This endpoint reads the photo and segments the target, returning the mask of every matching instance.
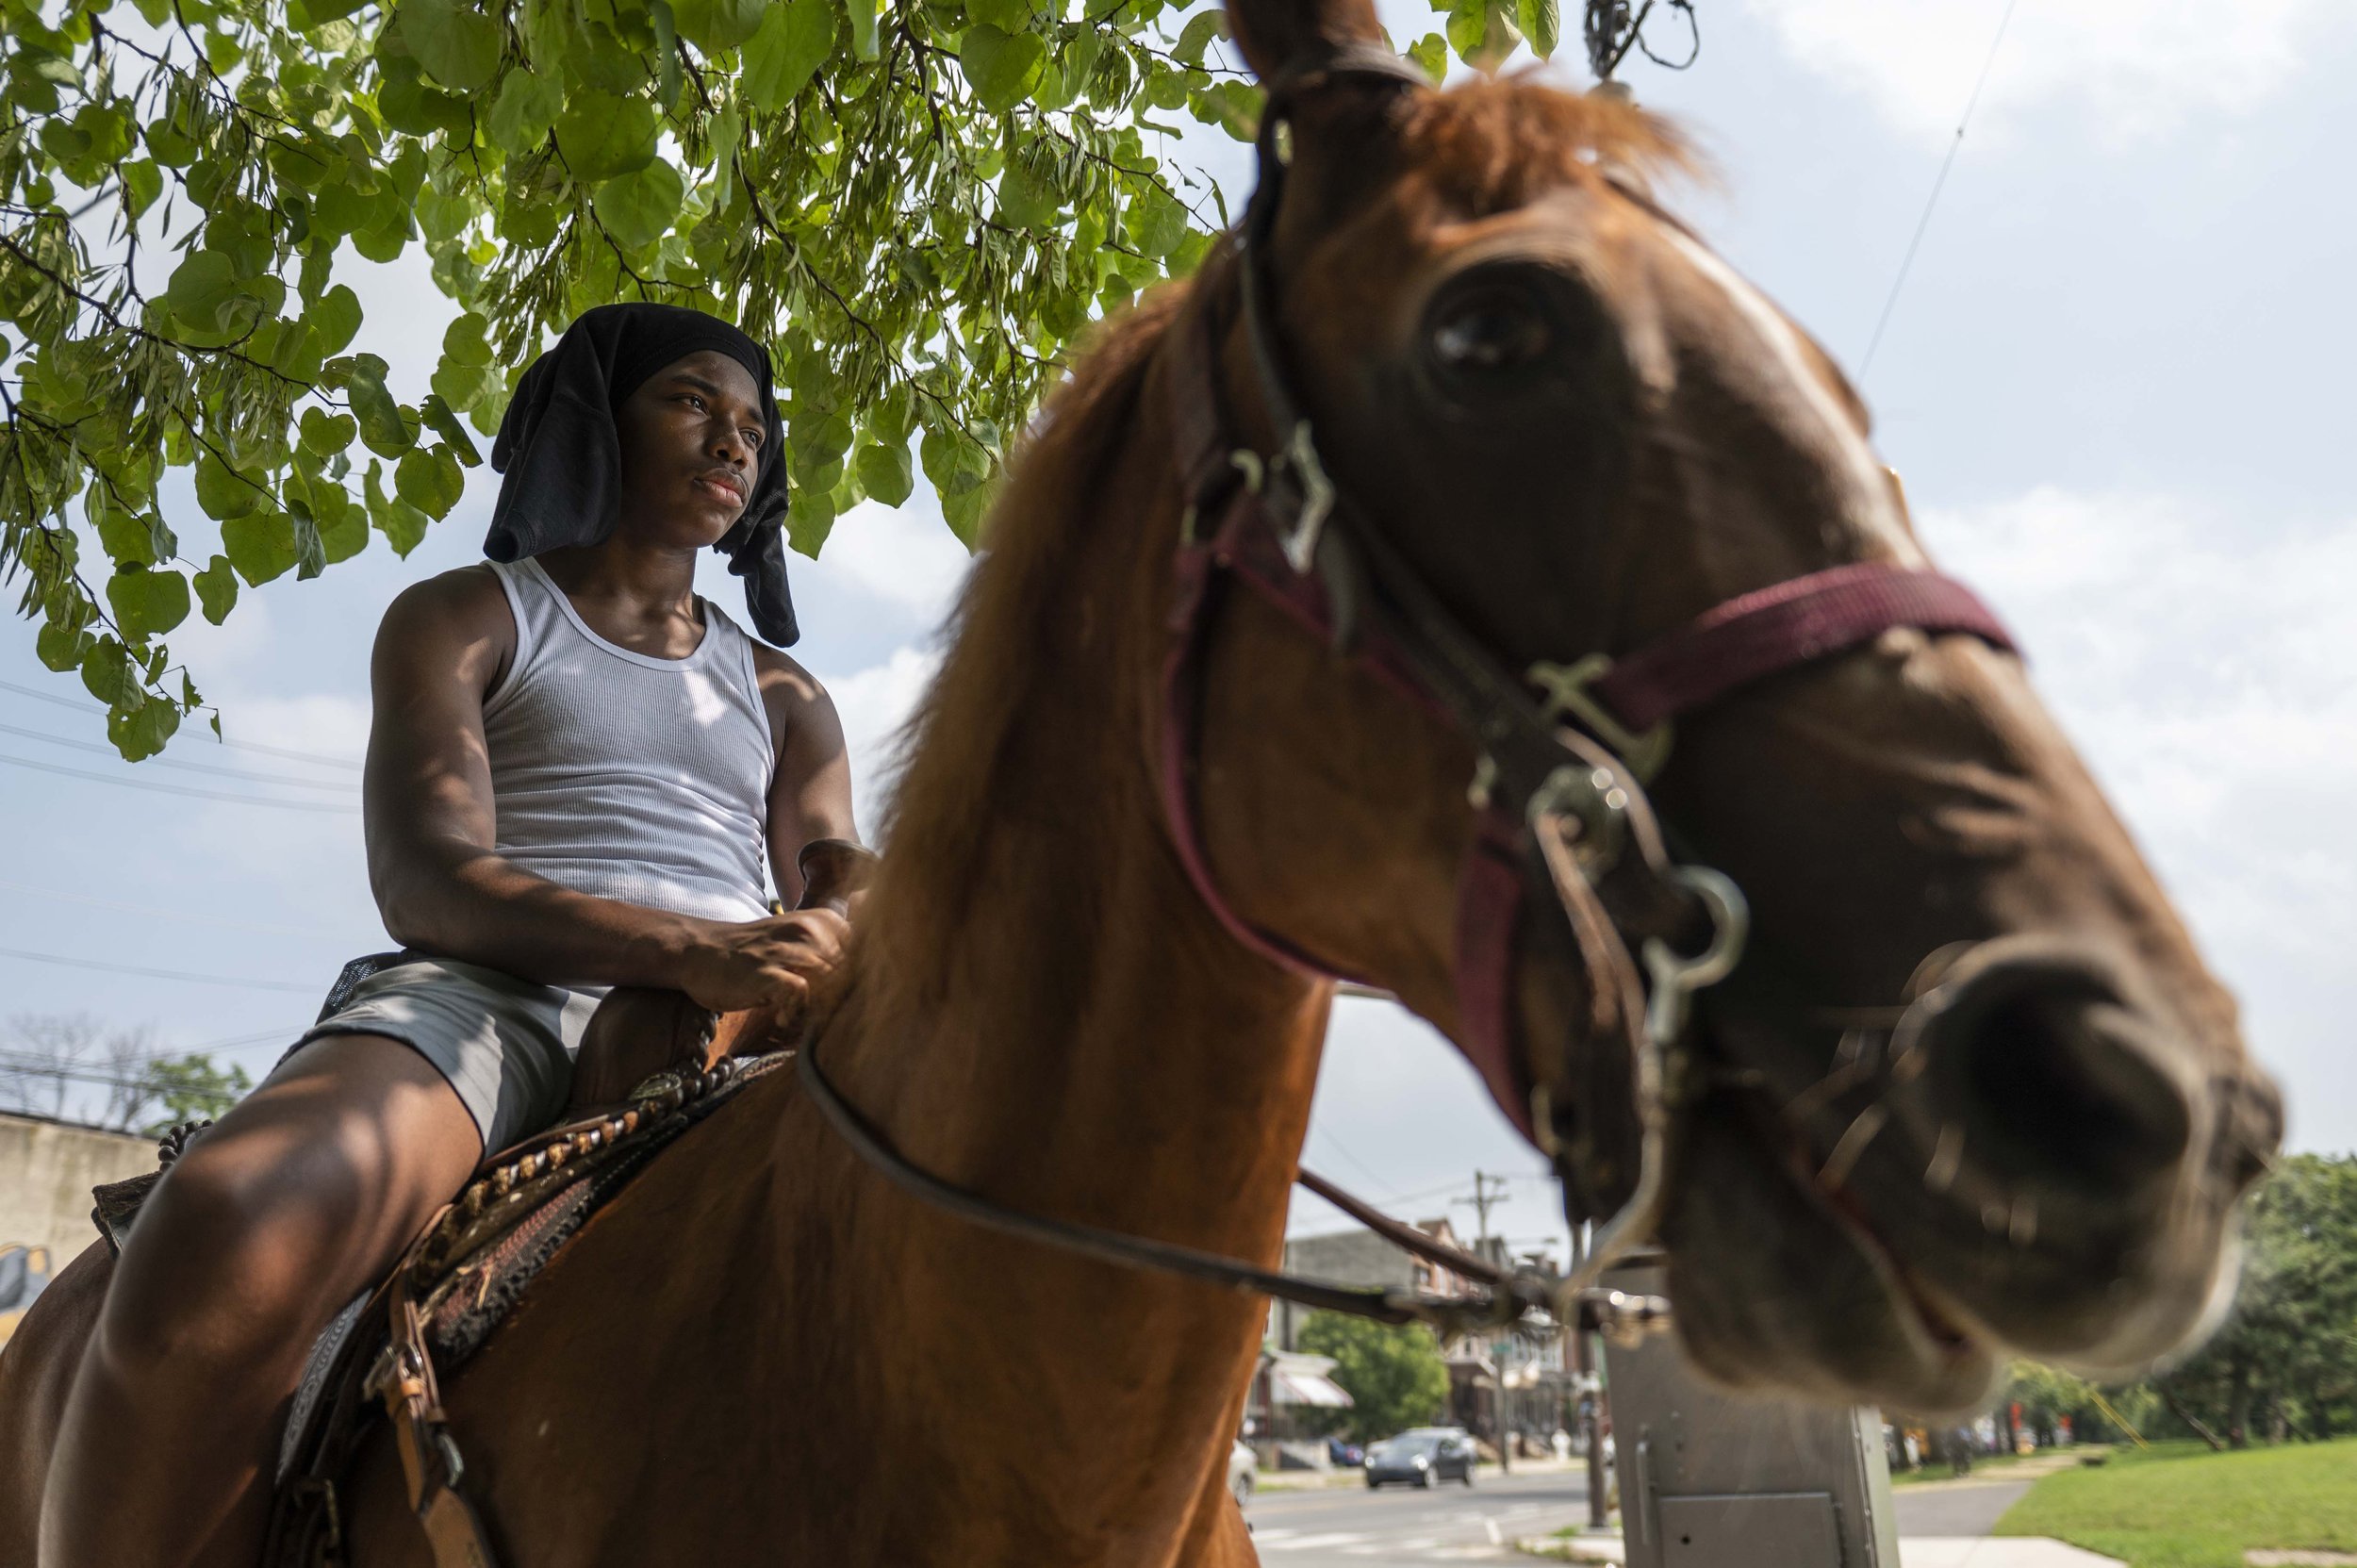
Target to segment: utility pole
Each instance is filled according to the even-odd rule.
[[[1566,1330],[1571,1334],[1574,1352],[1574,1362],[1582,1387],[1580,1419],[1585,1443],[1589,1523],[1591,1528],[1601,1532],[1607,1520],[1606,1468],[1602,1453],[1604,1395],[1591,1335],[1585,1330],[1575,1312]],[[1583,1224],[1574,1225],[1570,1244],[1574,1270],[1586,1261],[1589,1243],[1588,1228]]]
[[[1503,1256],[1492,1258],[1491,1249],[1490,1212],[1504,1197],[1508,1180],[1504,1177],[1475,1170],[1475,1191],[1470,1198],[1460,1197],[1453,1201],[1475,1209],[1478,1235],[1475,1251],[1486,1261],[1503,1263]],[[1491,1434],[1497,1449],[1501,1471],[1510,1473],[1510,1435],[1507,1414],[1508,1391],[1504,1385],[1504,1374],[1501,1368],[1492,1405]],[[1485,1348],[1493,1351],[1490,1359],[1495,1363],[1494,1346],[1485,1340]]]
[[[1507,1177],[1488,1174],[1475,1170],[1475,1192],[1471,1197],[1460,1197],[1454,1200],[1458,1205],[1474,1207],[1476,1212],[1479,1241],[1475,1250],[1481,1255],[1488,1258],[1488,1243],[1491,1235],[1489,1218],[1491,1209],[1503,1199],[1508,1182]]]

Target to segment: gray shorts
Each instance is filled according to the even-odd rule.
[[[486,967],[441,958],[420,958],[396,964],[357,982],[338,1010],[317,1022],[297,1043],[296,1048],[324,1035],[375,1033],[405,1042],[434,1064],[464,1101],[482,1134],[486,1155],[502,1149],[560,1119],[569,1095],[573,1058],[602,991],[575,991],[524,982]]]

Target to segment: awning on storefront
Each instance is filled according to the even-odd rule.
[[[1271,1398],[1276,1404],[1327,1408],[1348,1408],[1354,1403],[1349,1394],[1320,1372],[1280,1365],[1272,1368],[1270,1374]]]

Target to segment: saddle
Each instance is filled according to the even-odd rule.
[[[346,1305],[314,1344],[290,1410],[278,1460],[272,1517],[262,1560],[264,1568],[341,1568],[347,1560],[337,1485],[373,1426],[372,1406],[391,1420],[410,1498],[440,1565],[496,1568],[487,1531],[461,1492],[465,1461],[444,1425],[437,1379],[462,1367],[494,1332],[555,1253],[662,1151],[753,1081],[790,1064],[790,1049],[758,1055],[728,1056],[661,1071],[638,1085],[625,1101],[563,1123],[488,1158],[462,1193],[435,1218],[383,1283]],[[117,1252],[159,1177],[207,1123],[177,1127],[160,1142],[158,1170],[94,1189],[93,1222]]]

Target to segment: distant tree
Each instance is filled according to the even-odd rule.
[[[1297,1339],[1302,1350],[1334,1358],[1333,1380],[1353,1397],[1353,1407],[1343,1414],[1342,1428],[1355,1442],[1371,1442],[1436,1419],[1445,1405],[1449,1387],[1447,1372],[1433,1334],[1420,1325],[1388,1326],[1322,1311],[1309,1315]]]
[[[0,1107],[49,1117],[72,1117],[107,1130],[156,1135],[185,1120],[216,1118],[253,1087],[251,1077],[239,1065],[219,1066],[206,1053],[157,1054],[150,1030],[109,1030],[90,1015],[18,1015],[0,1027]]]
[[[233,1064],[223,1070],[206,1053],[192,1052],[151,1062],[146,1070],[152,1095],[166,1114],[141,1129],[149,1136],[158,1136],[185,1121],[218,1119],[254,1086],[245,1069]]]
[[[2155,1381],[2157,1391],[2184,1426],[2206,1425],[2233,1446],[2246,1446],[2253,1435],[2283,1432],[2319,1439],[2357,1427],[2357,1157],[2299,1155],[2285,1158],[2255,1192],[2247,1213],[2248,1263],[2234,1306],[2217,1334],[2194,1355]]]

